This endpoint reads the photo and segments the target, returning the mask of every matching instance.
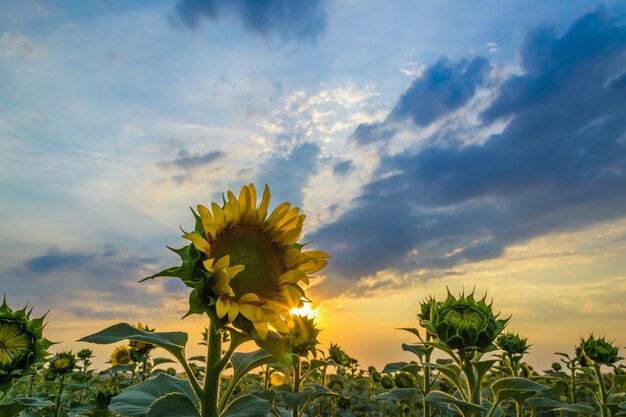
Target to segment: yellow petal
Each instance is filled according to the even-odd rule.
[[[277,315],[273,315],[270,319],[271,320],[268,320],[272,326],[273,327],[280,333],[287,333],[289,332],[289,328],[286,323],[281,317]]]
[[[215,222],[220,228],[221,229],[225,228],[227,223],[223,210],[217,203],[213,202],[211,206],[212,206],[213,215],[215,220]]]
[[[262,311],[257,307],[250,304],[244,303],[239,303],[239,309],[241,313],[249,320],[253,322],[262,320],[263,316]]]
[[[314,259],[316,260],[311,260],[305,263],[298,266],[297,268],[307,274],[313,274],[319,271],[325,267],[328,263],[329,262],[323,259]]]
[[[217,230],[217,226],[213,217],[209,209],[202,205],[197,205],[198,212],[200,215],[203,226],[204,231],[208,238],[215,238]]]
[[[257,294],[253,293],[247,293],[243,295],[238,299],[238,303],[243,303],[260,302],[260,299]]]
[[[268,326],[266,322],[253,322],[254,326],[261,339],[263,339],[263,340],[267,337],[268,331]]]
[[[221,258],[215,263],[214,268],[216,270],[221,270],[229,267],[230,259],[229,255],[226,255]]]
[[[291,244],[297,242],[300,236],[302,231],[301,227],[297,227],[286,232],[277,237],[274,238],[275,242],[280,246],[290,245]]]
[[[225,212],[229,221],[228,224],[231,225],[239,223],[240,217],[240,208],[237,199],[232,191],[228,191],[228,202],[225,208]]]
[[[264,223],[263,228],[265,230],[269,230],[274,228],[275,226],[283,217],[288,211],[291,203],[285,202],[276,207]]]
[[[302,252],[302,254],[310,258],[331,258],[333,257],[329,254],[323,251],[315,250],[312,250],[308,251]]]
[[[223,297],[219,297],[216,303],[216,311],[219,318],[223,318],[228,312],[230,303],[227,299]]]
[[[206,270],[212,272],[213,270],[213,266],[214,260],[213,258],[204,261],[203,264],[206,269]]]
[[[282,274],[279,279],[279,283],[282,284],[294,284],[298,282],[303,279],[306,275],[304,272],[298,269],[292,269]]]
[[[294,207],[286,213],[282,219],[277,223],[276,228],[278,229],[282,229],[286,230],[292,227],[297,221],[297,217],[299,213],[300,209],[298,207]]]
[[[256,218],[256,222],[258,223],[264,220],[267,214],[270,202],[270,190],[268,185],[266,183],[264,190],[262,198],[258,208]]]
[[[237,275],[237,274],[245,269],[245,265],[236,265],[227,269],[229,275],[231,279]]]
[[[235,303],[231,303],[229,308],[228,311],[228,317],[230,322],[234,321],[238,315],[239,313],[239,306]]]
[[[187,233],[182,236],[182,237],[191,241],[198,250],[205,253],[209,253],[210,251],[210,246],[208,242],[200,235],[196,233]]]

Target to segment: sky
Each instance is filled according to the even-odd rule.
[[[501,1],[241,0],[62,1],[8,0],[0,3],[0,233],[0,288],[15,309],[29,302],[37,316],[48,311],[46,335],[59,343],[54,349],[81,349],[77,339],[117,322],[146,323],[162,331],[180,330],[190,332],[189,354],[202,354],[198,341],[207,319],[197,316],[180,320],[187,309],[187,289],[175,279],[137,283],[141,278],[176,264],[177,257],[164,246],[184,246],[179,227],[190,228],[194,222],[188,207],[221,200],[221,193],[251,183],[271,186],[273,206],[287,200],[307,213],[303,241],[334,256],[307,291],[317,310],[322,344],[338,343],[364,366],[412,359],[400,346],[415,341],[396,328],[417,326],[418,303],[430,295],[443,299],[448,291],[485,293],[504,318],[512,315],[508,329],[528,338],[532,346],[528,361],[538,370],[548,369],[556,351],[572,353],[580,338],[592,333],[626,346],[626,125],[626,8],[621,1]],[[101,367],[112,347],[89,346],[95,349]]]

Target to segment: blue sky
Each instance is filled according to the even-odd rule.
[[[412,324],[417,303],[429,293],[445,293],[445,286],[489,290],[501,310],[519,315],[518,328],[543,338],[537,323],[555,322],[566,331],[545,344],[543,362],[552,348],[564,350],[578,339],[582,318],[606,324],[600,331],[617,340],[622,336],[610,333],[624,325],[626,219],[626,10],[620,2],[548,1],[425,2],[237,0],[108,1],[5,1],[0,4],[0,254],[1,286],[15,306],[29,301],[42,311],[52,309],[50,331],[69,344],[88,328],[113,321],[149,321],[157,313],[173,329],[185,309],[186,290],[176,282],[138,285],[136,280],[176,261],[163,245],[182,245],[178,228],[192,223],[188,207],[218,199],[221,193],[250,182],[270,185],[274,202],[291,201],[307,213],[306,238],[335,257],[311,293],[327,313],[326,334],[374,362],[385,356],[340,339],[341,321],[356,316],[371,322],[367,312],[386,304],[388,320],[377,321],[382,330]]]

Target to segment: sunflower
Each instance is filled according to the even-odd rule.
[[[56,375],[64,375],[72,372],[76,365],[76,358],[74,354],[70,351],[66,351],[57,353],[54,357],[50,359],[49,370]]]
[[[114,366],[128,365],[134,363],[131,356],[131,349],[128,347],[123,345],[115,348],[111,354],[109,358],[109,362]]]
[[[33,365],[48,355],[46,349],[53,344],[42,336],[43,324],[44,317],[34,319],[30,319],[30,312],[26,308],[14,311],[9,307],[5,298],[0,308],[0,393],[9,388],[11,382],[29,372]]]
[[[298,208],[286,202],[279,205],[268,215],[270,200],[270,190],[266,184],[259,206],[254,185],[250,184],[241,188],[238,198],[230,190],[224,198],[223,206],[213,202],[209,208],[202,205],[197,205],[197,213],[192,210],[196,219],[195,231],[182,235],[192,244],[174,251],[181,256],[183,263],[179,268],[170,268],[148,278],[160,276],[179,276],[188,287],[194,288],[190,297],[190,311],[186,314],[207,312],[211,318],[224,323],[232,323],[245,331],[254,328],[261,338],[265,338],[268,332],[268,324],[284,335],[290,331],[283,319],[289,315],[290,308],[301,306],[304,293],[300,283],[309,284],[309,275],[317,272],[325,266],[330,255],[321,251],[303,251],[304,245],[296,243],[300,237],[305,217]]]

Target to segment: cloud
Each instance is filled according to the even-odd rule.
[[[398,131],[394,123],[408,121],[416,126],[425,127],[447,115],[463,107],[475,95],[477,88],[486,82],[491,66],[487,60],[481,57],[476,57],[470,60],[464,59],[454,62],[444,56],[434,65],[421,69],[419,75],[402,95],[384,122],[374,123],[363,123],[358,126],[350,138],[360,145],[365,145],[377,142],[385,142],[391,139]]]
[[[338,176],[344,176],[354,169],[354,165],[352,161],[353,160],[346,160],[339,162],[333,166],[333,175]]]
[[[263,184],[267,183],[270,187],[272,194],[272,198],[274,202],[289,201],[293,206],[302,207],[304,197],[304,193],[303,189],[307,184],[309,177],[316,174],[318,170],[318,157],[320,151],[318,145],[311,143],[304,143],[294,148],[287,156],[275,156],[265,161],[262,165],[259,173],[257,176],[257,184]]]
[[[78,253],[67,252],[63,252],[56,248],[51,248],[46,255],[34,257],[26,260],[24,265],[29,272],[38,273],[48,273],[59,270],[70,269],[83,266],[93,261],[94,257],[93,255],[86,255]]]
[[[158,167],[167,169],[178,168],[185,170],[192,170],[203,166],[210,165],[217,161],[221,158],[225,156],[224,152],[219,150],[215,150],[200,154],[191,154],[186,150],[180,150],[178,153],[177,158],[167,161],[161,161],[157,163]]]
[[[498,258],[509,245],[554,232],[574,230],[602,221],[623,217],[626,212],[626,94],[623,83],[626,60],[626,28],[600,10],[583,16],[560,38],[550,29],[538,29],[530,33],[521,52],[524,74],[511,76],[500,85],[497,97],[482,114],[484,129],[504,117],[509,122],[501,133],[491,134],[485,142],[467,145],[456,140],[382,157],[375,180],[365,186],[350,210],[315,232],[311,238],[334,255],[330,273],[353,280],[374,275],[384,270],[409,271],[442,271],[463,263]],[[391,114],[408,116],[418,125],[427,123],[468,101],[490,64],[476,58],[463,64],[446,65],[451,70],[443,72],[462,79],[455,88],[428,89],[429,82],[418,88],[411,87],[401,98]],[[435,100],[434,111],[418,112],[428,102],[418,94],[432,98],[438,96],[436,92],[459,91],[451,100]],[[428,278],[413,272],[412,280]]]
[[[234,16],[241,20],[247,31],[266,38],[276,37],[282,41],[294,40],[307,41],[315,40],[326,28],[326,14],[322,7],[323,0],[268,0],[264,1],[252,0],[180,0],[175,9],[176,16],[185,27],[191,30],[198,30],[203,20],[217,21],[225,14]]]
[[[389,116],[390,120],[401,120],[410,119],[418,126],[426,126],[442,116],[463,106],[468,100],[474,96],[477,87],[483,83],[491,68],[487,60],[481,57],[476,57],[470,60],[465,59],[454,63],[443,56],[436,64],[426,69],[421,77],[417,78],[401,97]]]
[[[18,31],[4,32],[0,38],[0,56],[3,56],[11,58],[22,56],[28,58],[33,58],[38,54],[39,50],[35,42]]]

